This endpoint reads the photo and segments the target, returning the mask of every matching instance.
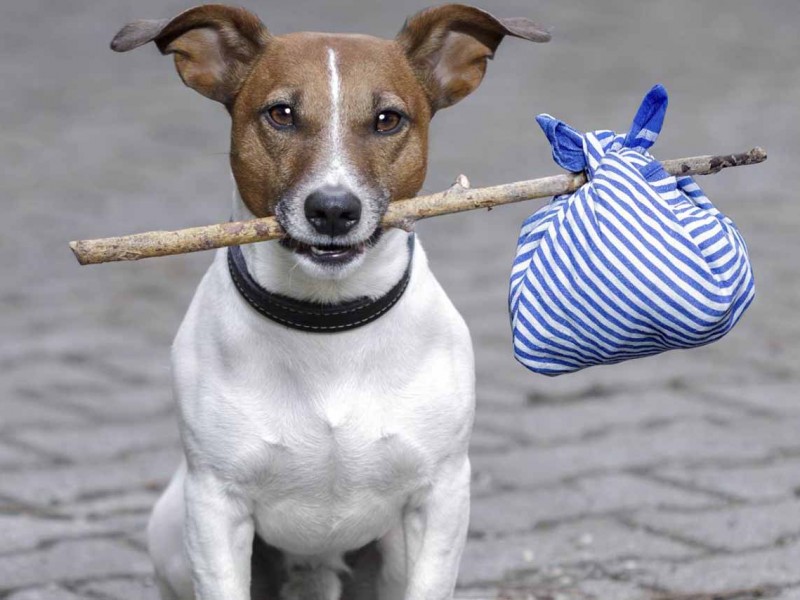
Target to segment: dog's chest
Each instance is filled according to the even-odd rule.
[[[240,465],[248,465],[247,486],[254,501],[257,527],[263,538],[270,543],[296,553],[319,552],[324,549],[337,550],[358,547],[383,534],[398,517],[409,497],[424,486],[430,475],[430,457],[419,448],[413,428],[404,427],[400,414],[381,398],[368,398],[345,388],[322,399],[314,399],[257,425],[254,421],[245,447],[251,451],[237,459]]]
[[[267,542],[285,550],[301,554],[355,549],[385,534],[399,519],[404,506],[431,481],[441,451],[430,439],[452,437],[438,416],[431,416],[430,409],[447,399],[432,381],[440,379],[433,370],[394,373],[391,366],[398,363],[397,357],[373,353],[372,360],[359,360],[344,347],[329,351],[281,354],[264,348],[266,356],[255,352],[219,363],[206,379],[202,399],[183,408],[190,447],[227,478],[242,487],[252,503],[258,533]]]
[[[254,319],[247,311],[205,321],[199,316],[221,314],[212,303],[206,312],[198,308],[211,301],[202,294],[187,317],[176,341],[173,358],[184,445],[192,468],[209,468],[243,492],[252,505],[258,533],[269,543],[299,555],[353,549],[385,534],[400,519],[404,506],[418,499],[436,477],[437,468],[451,453],[465,451],[473,411],[472,358],[466,329],[450,304],[411,290],[391,313],[370,327],[339,336],[308,336]],[[437,314],[436,320],[425,320],[427,314]]]

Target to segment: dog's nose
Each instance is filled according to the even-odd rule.
[[[346,188],[339,186],[324,187],[310,194],[305,201],[305,214],[307,219],[318,233],[332,236],[343,235],[350,231],[359,221],[362,209],[360,200]]]

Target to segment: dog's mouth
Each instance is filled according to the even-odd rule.
[[[297,254],[308,258],[317,264],[334,266],[346,264],[365,252],[370,247],[376,244],[382,234],[382,229],[378,228],[367,240],[354,244],[309,244],[295,239],[290,236],[286,236],[279,241],[281,245]]]

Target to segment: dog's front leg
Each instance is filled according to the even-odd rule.
[[[252,514],[247,501],[211,472],[194,472],[190,469],[185,482],[186,515],[185,528],[185,543],[195,589],[196,600],[250,600],[251,557],[254,531]]]
[[[404,527],[409,577],[405,600],[448,600],[452,597],[457,578],[460,559],[466,539],[469,519],[470,462],[465,455],[447,463],[442,469],[433,485],[419,504],[406,512],[404,516]]]

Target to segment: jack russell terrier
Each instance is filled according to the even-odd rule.
[[[200,5],[172,19],[134,22],[124,27],[111,43],[114,51],[128,51],[153,40],[163,54],[173,54],[179,76],[187,86],[224,105],[232,117],[231,163],[236,185],[233,206],[234,220],[275,215],[287,234],[282,240],[220,250],[198,288],[173,345],[172,364],[185,459],[155,507],[148,528],[149,549],[163,600],[244,600],[251,597],[252,557],[259,541],[279,550],[287,573],[278,594],[284,599],[335,600],[341,596],[345,553],[373,544],[382,559],[371,596],[381,599],[444,600],[452,597],[468,527],[470,468],[467,452],[474,411],[474,364],[468,329],[429,269],[423,249],[413,233],[379,228],[387,203],[416,195],[426,175],[428,122],[436,111],[454,104],[476,89],[496,48],[506,35],[542,43],[550,39],[546,30],[525,18],[500,19],[476,8],[452,4],[424,10],[409,19],[395,39],[303,32],[274,37],[250,11],[222,5]]]

